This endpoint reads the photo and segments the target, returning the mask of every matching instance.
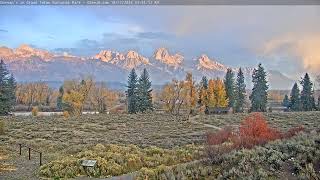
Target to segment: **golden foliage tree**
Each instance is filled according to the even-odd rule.
[[[212,79],[210,79],[208,85],[207,98],[208,96],[208,107],[216,107],[216,103],[215,90],[215,81]]]
[[[218,107],[227,107],[228,105],[228,101],[225,88],[223,81],[219,79],[218,79],[216,80],[215,81],[215,89],[214,93],[215,91],[216,105]]]
[[[39,106],[46,105],[50,105],[50,102],[53,91],[46,83],[42,82],[36,82],[32,83],[18,84],[16,90],[16,100],[17,104],[27,105],[29,108],[29,109],[33,106]]]
[[[183,104],[185,104],[187,96],[187,92],[185,88],[185,83],[184,81],[172,80],[172,82],[167,84],[163,89],[163,90],[161,93],[161,100],[164,104],[164,106],[165,110],[171,113],[179,114],[181,108]]]
[[[95,109],[93,110],[100,112],[98,113],[102,113],[106,111],[109,106],[109,108],[115,105],[119,97],[119,96],[117,93],[110,90],[106,87],[105,83],[101,82],[101,83],[94,84],[91,91],[90,92],[89,97],[89,101],[90,105]]]
[[[228,103],[228,100],[226,96],[226,93],[223,81],[219,79],[214,80],[212,79],[209,80],[208,89],[208,107],[227,107]]]
[[[87,77],[81,81],[73,80],[64,82],[64,88],[63,101],[69,114],[73,116],[77,116],[81,115],[84,107],[85,102],[87,99],[89,95],[89,93],[94,84],[94,82],[92,78],[91,77]]]
[[[190,113],[194,112],[195,108],[196,108],[197,100],[197,93],[195,85],[195,81],[193,79],[192,73],[187,73],[185,82],[184,83],[184,88],[187,94],[186,105],[189,110]]]

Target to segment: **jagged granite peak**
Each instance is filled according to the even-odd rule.
[[[94,59],[98,59],[104,62],[107,62],[121,67],[125,69],[131,69],[137,67],[141,65],[148,65],[150,64],[149,59],[141,55],[135,51],[131,50],[130,50],[125,54],[115,51],[107,50],[103,50],[98,54],[94,56]]]
[[[223,72],[227,71],[228,66],[227,68],[225,65],[224,65],[214,60],[210,59],[207,55],[203,54],[196,60],[198,61],[197,68],[199,70],[210,70],[225,71]]]
[[[76,60],[74,59],[80,60],[84,60],[84,58],[75,56],[73,56],[65,52],[61,54],[55,54],[50,52],[46,50],[34,48],[26,44],[21,44],[18,48],[14,49],[9,48],[4,46],[0,48],[0,58],[4,59],[6,61],[23,61],[27,60],[36,59],[47,62],[55,59],[70,60]]]
[[[38,57],[46,61],[50,60],[55,56],[49,52],[45,50],[37,49],[33,48],[30,46],[26,44],[23,44],[17,48],[14,52],[17,57],[22,58],[26,58],[35,57],[33,56]]]
[[[4,59],[9,69],[14,74],[18,81],[62,81],[68,78],[75,78],[82,74],[92,74],[98,80],[108,81],[125,82],[128,74],[132,68],[136,68],[139,74],[143,68],[147,68],[150,73],[151,79],[159,84],[168,82],[172,79],[183,79],[187,71],[192,72],[196,80],[200,80],[203,75],[209,78],[223,78],[227,69],[231,67],[218,63],[214,58],[210,59],[207,55],[202,55],[193,61],[184,61],[184,57],[178,54],[170,55],[169,51],[163,47],[156,50],[151,60],[141,55],[135,51],[129,51],[125,53],[109,50],[103,50],[93,57],[87,57],[73,56],[66,53],[57,54],[45,50],[34,48],[28,45],[22,45],[16,49],[12,49],[7,47],[0,47],[0,59]],[[269,84],[272,89],[290,89],[294,82],[278,71],[266,70],[268,76]],[[254,68],[250,67],[242,67],[246,81],[247,89],[251,89],[251,77]],[[231,68],[237,74],[239,68]]]
[[[177,67],[181,65],[184,59],[184,57],[182,55],[178,54],[170,55],[168,50],[165,48],[160,48],[156,50],[154,54],[154,58],[159,61],[169,66],[172,66]]]

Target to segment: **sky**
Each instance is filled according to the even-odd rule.
[[[0,46],[15,48],[22,44],[29,44],[35,47],[58,52],[67,52],[71,54],[85,56],[92,56],[101,50],[108,49],[122,51],[135,50],[147,57],[152,56],[154,50],[160,47],[167,47],[171,53],[179,53],[185,56],[185,61],[190,61],[205,53],[211,58],[215,59],[224,64],[234,67],[256,66],[260,62],[268,69],[278,70],[292,78],[301,77],[305,71],[315,75],[320,73],[320,6],[1,6],[0,11]]]

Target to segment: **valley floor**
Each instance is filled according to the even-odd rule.
[[[186,145],[193,144],[193,146],[202,146],[204,142],[204,134],[209,131],[215,131],[226,126],[238,126],[241,121],[247,114],[217,115],[200,115],[190,119],[186,116],[175,116],[155,113],[155,114],[118,115],[108,114],[86,115],[76,118],[65,119],[61,116],[17,117],[0,117],[5,123],[5,134],[0,136],[0,149],[4,158],[0,158],[1,167],[8,166],[11,171],[6,168],[0,168],[0,179],[3,177],[17,179],[24,179],[19,172],[23,172],[26,178],[34,177],[36,179],[39,174],[38,157],[37,153],[32,154],[32,161],[28,160],[27,148],[22,148],[22,156],[18,156],[19,144],[24,144],[43,153],[43,164],[72,155],[84,157],[80,153],[95,151],[91,149],[99,144],[105,145],[110,144],[119,145],[126,150],[127,145],[137,145],[136,154],[138,156],[153,150],[148,148],[155,146],[177,158],[168,164],[177,165],[175,164],[197,159],[194,154],[198,153],[198,149],[193,147],[186,147]],[[318,130],[320,127],[320,112],[292,112],[288,113],[265,113],[270,125],[284,130],[301,125],[305,127],[307,131]],[[184,153],[183,158],[176,154],[182,151],[190,152],[190,157]],[[184,150],[176,149],[178,147]],[[108,149],[109,145],[104,148]]]

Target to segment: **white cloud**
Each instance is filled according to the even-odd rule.
[[[306,71],[316,74],[320,73],[320,33],[303,34],[289,33],[282,36],[276,37],[266,42],[259,51],[263,55],[267,57],[278,56],[285,56],[292,60],[297,59],[301,61],[302,68]]]

